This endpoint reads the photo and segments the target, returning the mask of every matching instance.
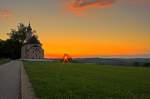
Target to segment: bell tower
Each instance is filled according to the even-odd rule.
[[[30,23],[29,21],[29,24],[27,28],[26,40],[24,41],[28,41],[31,37],[32,38],[33,35],[32,30]]]

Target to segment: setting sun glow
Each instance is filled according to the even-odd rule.
[[[149,18],[150,16],[149,10],[150,8],[150,2],[147,0],[105,0],[107,1],[99,0],[95,1],[91,0],[53,0],[35,1],[38,2],[34,5],[32,4],[33,2],[29,0],[25,0],[23,4],[21,1],[15,0],[10,0],[8,5],[7,1],[0,1],[0,6],[2,6],[0,9],[0,39],[5,39],[9,36],[5,35],[13,28],[16,28],[16,25],[21,22],[27,25],[30,20],[31,22],[32,28],[36,30],[40,40],[42,44],[45,51],[45,58],[51,58],[62,57],[64,53],[67,53],[73,57],[111,57],[115,56],[119,57],[126,56],[141,56],[145,57],[150,56],[150,47],[149,45],[150,41],[149,36],[150,38],[150,28],[149,30],[150,22]],[[14,5],[9,6],[13,3]]]

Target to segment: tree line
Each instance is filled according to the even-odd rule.
[[[28,26],[23,25],[25,24],[20,23],[19,25],[18,23],[17,29],[11,29],[10,33],[7,33],[8,37],[9,38],[5,40],[1,40],[0,38],[0,58],[6,58],[15,59],[19,59],[21,56],[21,48],[24,43],[24,39],[25,41]]]

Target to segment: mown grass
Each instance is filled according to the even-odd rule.
[[[1,65],[10,61],[9,59],[0,59],[0,65]]]
[[[150,99],[150,68],[136,67],[126,67],[112,66],[108,66],[93,64],[66,64],[60,63],[40,62],[24,62],[25,68],[28,74],[33,86],[36,96],[40,98],[41,99]]]

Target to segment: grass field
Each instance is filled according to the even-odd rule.
[[[150,99],[150,68],[136,67],[126,67],[112,66],[108,66],[93,64],[64,64],[60,63],[40,62],[24,62],[25,67],[33,86],[36,96],[37,96],[41,99]]]
[[[9,59],[0,59],[0,65],[1,65],[10,61]]]

